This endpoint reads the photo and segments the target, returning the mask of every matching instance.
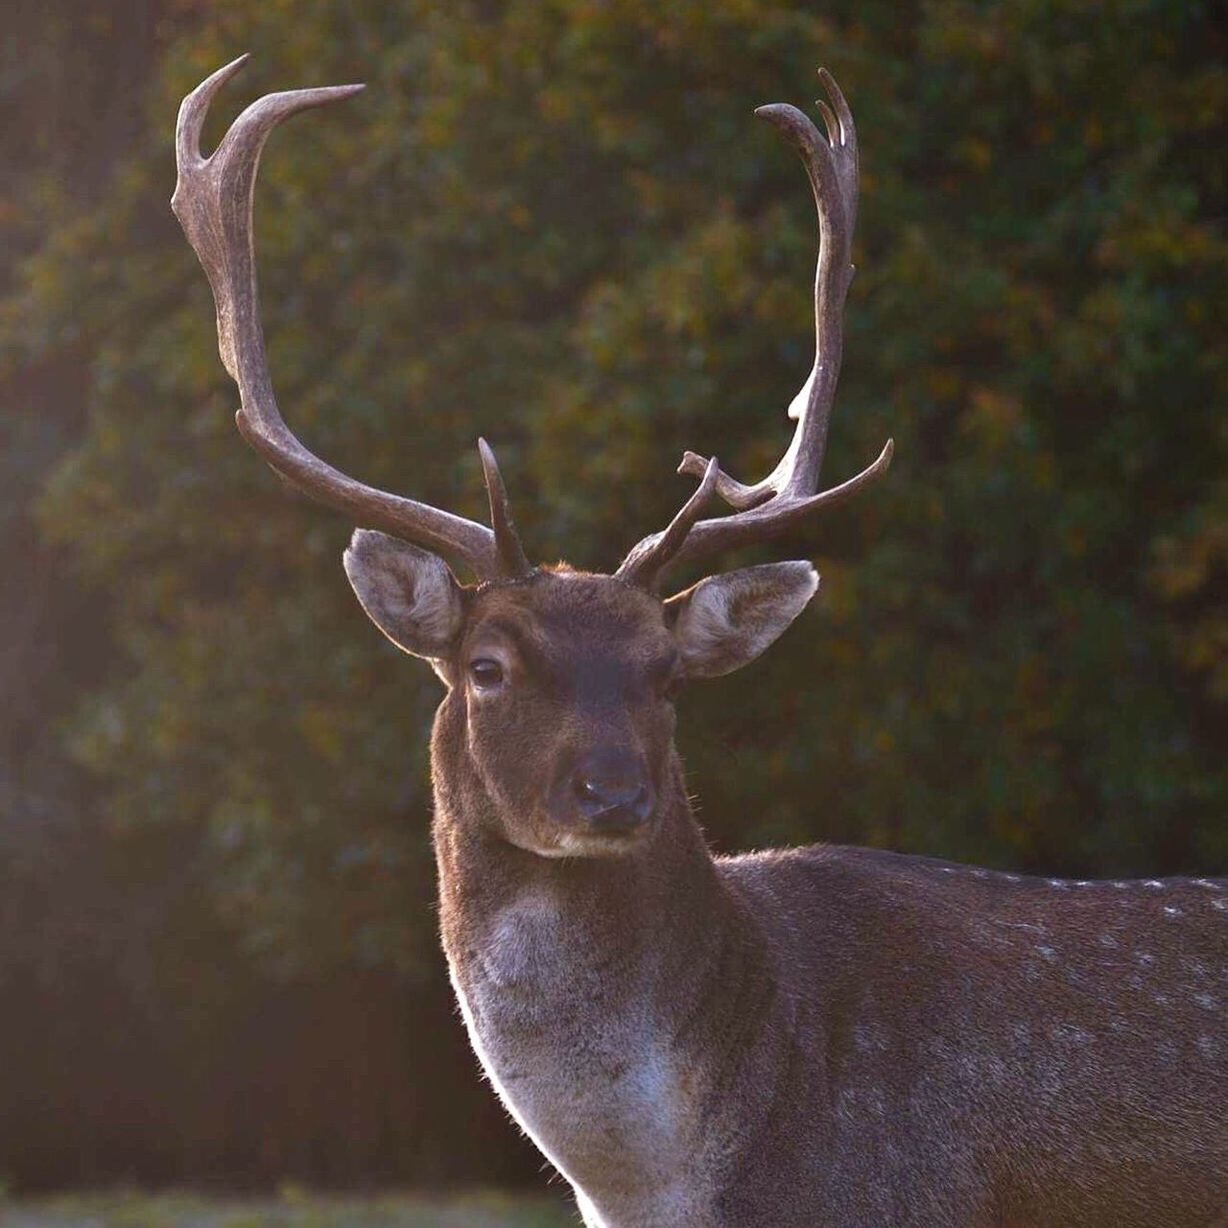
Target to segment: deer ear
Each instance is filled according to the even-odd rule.
[[[751,662],[770,646],[802,611],[817,590],[819,577],[809,562],[785,562],[748,568],[704,579],[691,588],[664,602],[687,677],[714,677],[727,674]]]
[[[464,615],[463,590],[444,561],[433,554],[378,531],[358,529],[343,557],[344,568],[360,604],[377,627],[397,646],[411,654],[435,661],[448,655],[460,632]]]

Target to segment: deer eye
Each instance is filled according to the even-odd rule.
[[[502,667],[498,662],[490,658],[478,658],[470,662],[469,669],[470,676],[475,685],[480,689],[490,689],[497,686],[503,681],[504,675]]]

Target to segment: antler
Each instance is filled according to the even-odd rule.
[[[833,106],[818,102],[827,130],[826,138],[803,112],[785,103],[759,107],[755,113],[781,129],[800,154],[813,190],[818,212],[820,241],[815,286],[816,355],[811,373],[787,411],[797,423],[790,445],[771,474],[753,485],[744,485],[718,469],[714,489],[736,512],[724,517],[699,521],[682,538],[671,528],[643,539],[631,551],[617,573],[650,587],[669,567],[781,534],[818,508],[841,504],[884,473],[893,455],[893,442],[889,440],[877,460],[860,474],[829,490],[818,492],[818,482],[842,356],[843,337],[842,312],[854,271],[850,258],[858,195],[858,158],[855,128],[849,106],[831,74],[821,68],[819,75]],[[677,472],[702,477],[707,487],[709,460],[687,451]]]
[[[252,221],[253,193],[261,152],[272,129],[295,113],[352,96],[364,86],[348,85],[274,93],[255,101],[239,116],[210,157],[200,154],[200,135],[210,105],[217,91],[242,68],[248,56],[243,56],[212,74],[184,99],[179,112],[176,137],[178,180],[171,204],[210,281],[216,303],[219,350],[224,365],[239,387],[242,407],[235,418],[242,436],[276,471],[306,495],[349,514],[355,523],[380,529],[430,550],[459,557],[482,579],[527,574],[531,569],[515,534],[494,455],[483,441],[481,451],[494,529],[422,503],[368,486],[333,468],[306,449],[282,420],[273,392],[259,312]]]

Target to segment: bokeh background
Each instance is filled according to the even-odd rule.
[[[604,569],[677,507],[692,483],[671,475],[684,447],[716,452],[743,479],[764,473],[789,437],[784,409],[810,365],[814,214],[796,157],[750,110],[764,101],[807,102],[826,63],[850,96],[863,145],[863,192],[844,372],[826,470],[832,483],[862,468],[894,434],[897,460],[875,492],[756,558],[813,557],[824,577],[817,604],[761,664],[682,699],[682,743],[712,842],[722,850],[813,840],[861,842],[1030,871],[1078,875],[1228,871],[1228,191],[1228,42],[1215,5],[1194,0],[806,0],[546,0],[9,0],[2,17],[0,255],[0,1183],[18,1191],[124,1183],[218,1188],[533,1185],[545,1179],[479,1079],[452,1008],[435,936],[425,738],[438,684],[367,625],[338,564],[351,526],[286,494],[232,428],[236,393],[219,366],[208,285],[169,212],[178,99],[216,66],[249,49],[253,62],[215,107],[207,138],[260,91],[365,79],[365,94],[276,133],[257,194],[258,245],[272,368],[287,417],[316,451],[365,479],[480,516],[477,432],[496,443],[531,553]]]

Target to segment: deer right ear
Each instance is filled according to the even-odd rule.
[[[347,575],[361,606],[379,629],[397,646],[408,653],[435,661],[448,656],[460,633],[464,615],[463,590],[444,561],[437,556],[382,532],[360,529],[356,530],[342,560]]]
[[[665,609],[687,676],[696,678],[715,677],[730,673],[755,659],[772,644],[802,611],[817,590],[819,577],[810,563],[797,561],[760,565],[709,577],[665,602]]]

